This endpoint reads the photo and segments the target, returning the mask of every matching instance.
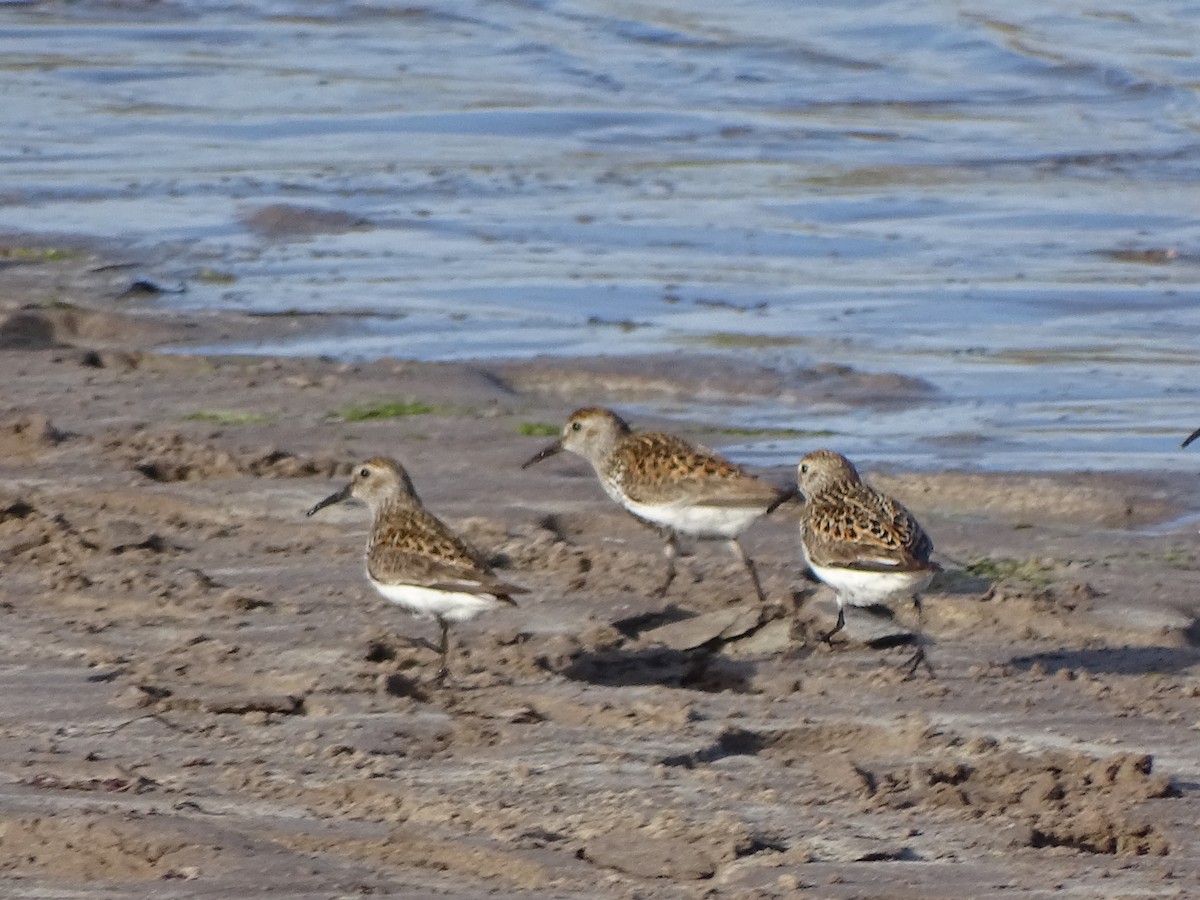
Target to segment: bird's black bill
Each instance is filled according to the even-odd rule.
[[[326,507],[348,499],[351,492],[351,485],[347,484],[344,488],[327,497],[315,505],[307,511],[306,515],[311,516]]]
[[[797,486],[783,490],[765,510],[765,514],[769,514],[785,503],[800,497],[800,490]]]
[[[526,469],[533,465],[562,451],[563,448],[560,440],[557,440],[545,447],[522,465],[522,469]]]
[[[1198,429],[1191,433],[1182,443],[1182,447],[1186,448],[1190,444],[1198,438],[1200,438],[1200,429]]]

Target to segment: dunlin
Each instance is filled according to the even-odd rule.
[[[715,453],[668,434],[658,432],[634,433],[622,418],[606,408],[581,408],[570,415],[559,437],[524,464],[523,469],[567,449],[590,462],[607,494],[635,517],[666,532],[667,575],[657,594],[664,595],[674,579],[679,535],[702,539],[726,539],[746,568],[760,602],[765,599],[756,569],[737,538],[782,492],[758,480]]]
[[[844,605],[870,607],[910,597],[919,611],[919,594],[942,567],[930,560],[933,543],[909,511],[895,500],[864,483],[852,463],[842,455],[828,450],[819,450],[804,456],[798,464],[796,489],[787,492],[774,506],[791,496],[802,493],[805,503],[801,519],[801,539],[804,557],[815,575],[835,591],[838,610],[836,626],[820,637],[826,643],[845,626]],[[929,666],[920,648],[910,664],[910,673],[922,662]]]
[[[363,500],[372,510],[373,522],[367,542],[366,560],[368,580],[383,597],[416,615],[434,617],[440,628],[438,684],[443,683],[448,675],[449,623],[464,621],[502,604],[516,605],[510,595],[525,593],[525,589],[498,580],[479,555],[423,506],[405,469],[393,459],[376,457],[359,464],[346,487],[319,502],[308,511],[309,516],[330,505],[352,498]]]

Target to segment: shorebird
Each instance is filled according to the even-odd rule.
[[[804,456],[797,465],[797,487],[784,493],[770,509],[801,493],[805,501],[801,519],[801,543],[805,559],[815,576],[834,590],[839,614],[834,628],[820,636],[826,644],[845,626],[844,605],[871,607],[910,597],[916,609],[920,610],[919,594],[942,567],[930,560],[933,543],[906,507],[863,482],[850,460],[830,450],[818,450]],[[922,663],[930,668],[921,646],[909,665],[909,675]]]
[[[605,492],[636,518],[660,529],[665,535],[666,577],[656,594],[663,597],[674,580],[679,534],[698,539],[725,539],[747,570],[759,601],[766,601],[755,565],[742,548],[738,537],[782,493],[777,489],[749,475],[714,452],[661,432],[634,433],[623,419],[609,409],[590,407],[577,410],[566,421],[559,438],[523,464],[525,469],[566,449],[590,462]]]
[[[395,460],[376,456],[358,465],[347,485],[313,506],[306,515],[311,516],[327,506],[352,498],[364,501],[371,509],[373,520],[366,547],[366,565],[369,582],[383,597],[416,615],[434,617],[440,629],[438,685],[448,677],[449,623],[463,621],[504,604],[516,605],[510,595],[525,593],[526,589],[499,580],[480,556],[441,521],[425,509],[406,470]]]

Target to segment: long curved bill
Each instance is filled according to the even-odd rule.
[[[1182,447],[1186,448],[1190,444],[1198,438],[1200,438],[1200,429],[1198,429],[1192,433],[1182,442]]]
[[[546,446],[522,465],[522,469],[526,469],[535,464],[545,459],[557,454],[563,450],[561,439],[559,439]]]
[[[326,507],[348,499],[351,494],[351,484],[348,483],[345,487],[322,500],[307,511],[306,515],[311,516]]]
[[[798,486],[793,486],[782,491],[767,507],[764,514],[769,514],[785,503],[798,498],[801,494]]]

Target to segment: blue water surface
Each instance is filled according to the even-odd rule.
[[[788,408],[760,400],[685,413],[746,427],[801,427],[835,432],[826,442],[869,461],[995,469],[1197,469],[1200,454],[1178,450],[1179,439],[1200,424],[1200,64],[1200,5],[1182,2],[886,2],[831,4],[770,0],[715,4],[707,0],[524,2],[80,2],[0,3],[0,65],[5,127],[0,132],[0,231],[96,236],[123,248],[155,278],[188,282],[188,292],[164,300],[183,308],[367,314],[303,341],[220,350],[437,359],[711,351],[767,365],[835,362],[929,379],[938,393],[918,409]],[[273,235],[253,227],[255,211],[276,203],[349,213],[370,226],[340,233]],[[803,442],[751,441],[736,451],[756,463],[793,459]],[[724,350],[723,333],[787,340]],[[194,277],[203,268],[229,273],[233,283],[211,284]]]

